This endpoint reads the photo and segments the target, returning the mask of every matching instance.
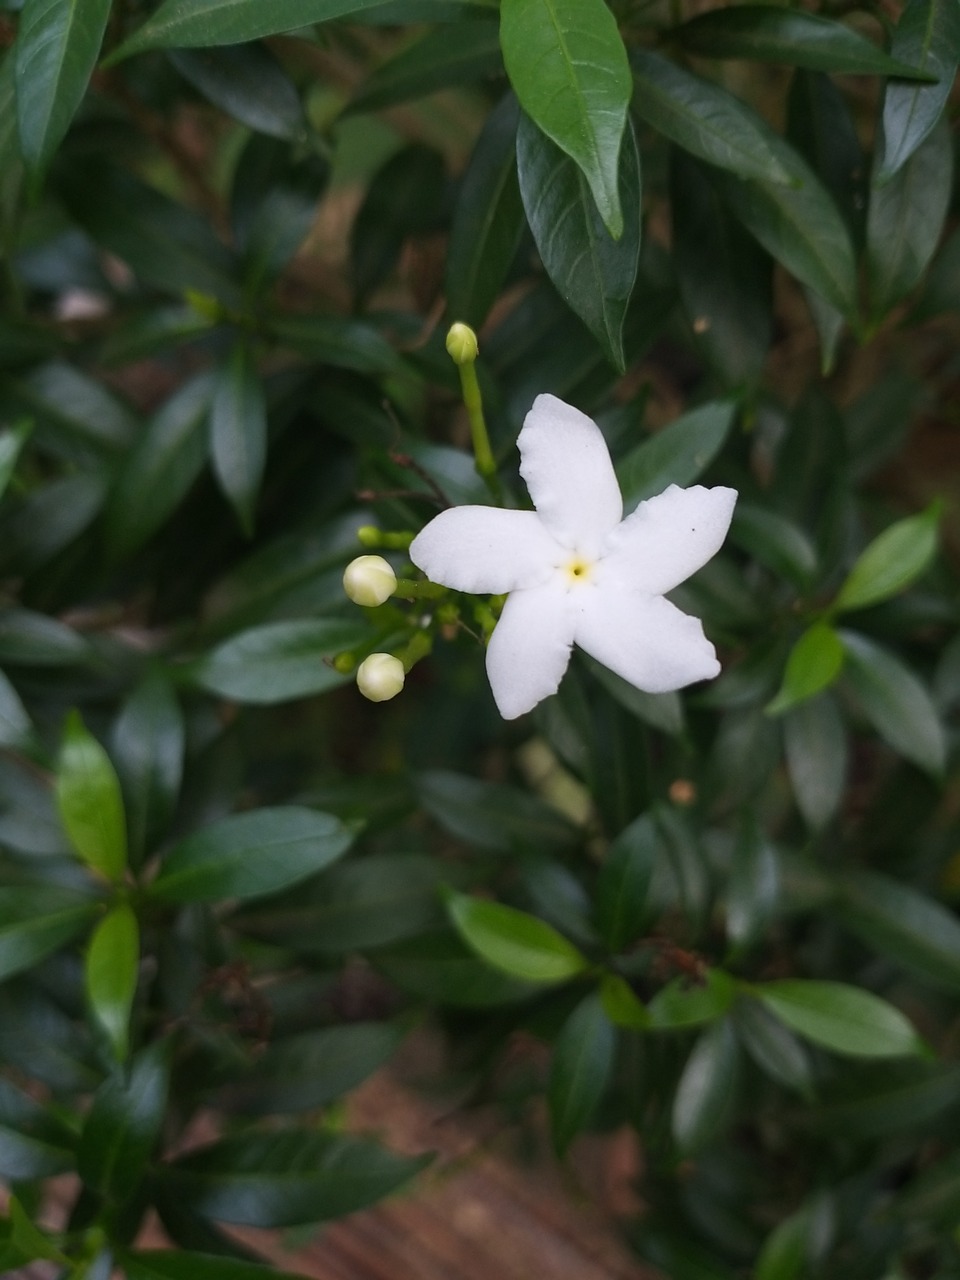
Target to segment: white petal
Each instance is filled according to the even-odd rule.
[[[643,502],[608,538],[604,551],[603,569],[624,586],[652,595],[662,594],[682,582],[714,556],[724,541],[732,518],[737,492],[729,488],[696,486],[686,489],[671,484],[662,494]]]
[[[488,645],[486,663],[491,688],[500,713],[506,719],[512,719],[530,710],[539,702],[556,691],[568,664],[573,641],[574,618],[569,606],[570,595],[554,581],[544,586],[514,592],[508,598]]]
[[[577,620],[575,640],[586,652],[639,689],[652,693],[675,690],[697,681],[715,677],[721,671],[713,646],[706,638],[699,620],[684,613],[661,596],[649,597],[628,591],[619,591],[605,584],[592,592],[586,608]]]
[[[604,539],[620,522],[622,515],[622,499],[606,443],[597,425],[584,414],[551,395],[541,394],[535,400],[517,440],[522,459],[520,469],[538,513],[547,527],[564,547],[575,550],[588,557],[596,556]]]
[[[430,521],[412,543],[410,553],[411,560],[434,582],[465,592],[502,593],[543,582],[554,569],[560,549],[535,513],[480,506],[461,506],[444,511]]]

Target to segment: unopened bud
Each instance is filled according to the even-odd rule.
[[[357,528],[357,539],[363,546],[372,548],[383,545],[380,529],[372,525],[366,525]]]
[[[371,701],[380,702],[391,699],[401,692],[405,678],[404,666],[397,657],[384,653],[373,653],[363,661],[357,671],[357,685],[362,695]]]
[[[452,325],[448,332],[446,340],[446,350],[456,364],[461,365],[472,363],[477,359],[478,351],[478,343],[476,335],[472,328],[465,324],[458,322]]]
[[[364,555],[354,559],[347,567],[343,576],[343,586],[347,595],[354,603],[369,607],[380,605],[390,598],[397,586],[397,579],[392,567],[383,557],[375,555]]]

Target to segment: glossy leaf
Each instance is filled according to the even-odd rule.
[[[779,863],[775,851],[756,822],[746,819],[743,824],[733,852],[728,883],[726,920],[728,937],[735,951],[740,952],[755,944],[764,934],[778,902],[780,887]]]
[[[521,242],[524,226],[524,216],[517,175],[516,136],[519,114],[514,95],[505,95],[500,104],[491,112],[478,139],[463,176],[453,214],[445,279],[449,315],[477,328],[482,323],[500,291]]]
[[[377,330],[365,322],[322,315],[303,315],[291,314],[269,318],[268,329],[270,335],[278,345],[301,353],[313,362],[365,373],[396,373],[402,366],[390,345]]]
[[[538,994],[539,988],[533,984],[522,982],[492,968],[472,952],[457,934],[446,930],[431,932],[407,939],[377,952],[371,959],[389,982],[423,1000],[461,1009],[486,1009],[518,1003]]]
[[[169,1190],[187,1199],[201,1216],[240,1225],[264,1227],[289,1226],[343,1216],[385,1197],[410,1179],[430,1159],[401,1157],[370,1141],[315,1132],[290,1130],[271,1133],[228,1137],[210,1147],[191,1152],[166,1168],[162,1180]]]
[[[935,775],[942,773],[946,755],[944,731],[928,691],[913,672],[887,650],[861,635],[843,631],[842,639],[846,655],[846,674],[865,715],[877,731],[892,747],[921,768]]]
[[[552,1136],[555,1149],[562,1156],[575,1136],[587,1126],[604,1093],[613,1068],[616,1045],[616,1032],[607,1017],[599,995],[591,994],[581,1002],[566,1021],[554,1045],[547,1091]]]
[[[625,455],[617,465],[617,473],[624,496],[624,506],[628,511],[640,501],[658,494],[671,484],[687,486],[699,478],[720,451],[728,437],[734,421],[735,407],[733,401],[719,400],[708,403],[688,412]]]
[[[742,1046],[760,1069],[771,1079],[812,1101],[814,1094],[814,1073],[810,1053],[801,1041],[759,1001],[751,999],[740,999],[733,1008],[732,1019]]]
[[[578,950],[551,926],[538,918],[503,904],[452,892],[447,899],[447,909],[453,923],[467,945],[489,964],[513,976],[529,982],[557,983],[583,972],[588,966],[588,961]]]
[[[0,670],[0,746],[5,747],[21,748],[30,741],[32,734],[31,720],[15,688],[5,674]]]
[[[419,775],[417,781],[419,797],[427,812],[454,835],[472,845],[495,852],[508,853],[524,848],[563,849],[576,841],[576,830],[559,812],[536,797],[512,787],[482,781],[443,770],[430,770]]]
[[[787,139],[796,148],[819,178],[836,203],[853,235],[855,245],[860,247],[867,201],[868,163],[858,136],[850,102],[827,73],[800,70],[792,76],[787,103]]]
[[[430,31],[374,70],[348,104],[347,113],[377,110],[426,95],[445,88],[458,88],[503,71],[497,28],[492,22],[480,20],[463,20],[451,26]]]
[[[83,932],[98,913],[98,905],[82,894],[67,892],[53,886],[0,887],[0,980],[30,967]]]
[[[937,78],[934,84],[895,82],[887,85],[884,97],[875,181],[879,185],[893,177],[928,136],[940,118],[955,78],[960,54],[960,15],[951,0],[910,0],[903,9],[892,39],[891,51],[896,57]]]
[[[517,161],[520,189],[526,213],[543,265],[559,293],[590,330],[616,369],[622,372],[626,364],[623,337],[624,322],[637,271],[641,236],[641,196],[640,161],[632,126],[628,123],[620,153],[618,187],[622,211],[617,239],[612,238],[599,215],[582,169],[533,124],[528,116],[522,114],[517,134]]]
[[[0,498],[2,498],[13,475],[19,457],[33,429],[32,420],[26,419],[16,425],[0,432]]]
[[[86,1185],[115,1201],[123,1202],[135,1194],[154,1146],[160,1134],[165,1116],[169,1083],[169,1047],[164,1041],[156,1041],[135,1056],[126,1068],[117,1070],[107,1078],[97,1091],[83,1124],[77,1154],[78,1170]]]
[[[585,177],[603,223],[612,238],[619,239],[625,227],[619,187],[619,157],[632,90],[629,65],[615,19],[603,0],[503,0],[500,12],[500,37],[506,71],[522,108],[541,132],[573,160]]]
[[[780,9],[763,5],[745,4],[701,14],[679,27],[675,33],[685,48],[698,55],[710,58],[730,58],[780,62],[814,70],[850,74],[867,74],[925,79],[928,73],[889,55],[850,28],[835,20],[801,10]]]
[[[38,174],[45,170],[61,142],[84,95],[98,56],[111,7],[109,0],[24,0],[15,49],[17,119],[22,155],[29,169]]]
[[[790,185],[797,180],[791,164],[785,164],[778,138],[761,117],[732,94],[711,82],[683,69],[667,59],[645,50],[633,50],[631,60],[637,90],[634,105],[641,118],[681,148],[702,160],[745,178]]]
[[[121,881],[127,866],[127,843],[125,818],[120,785],[112,762],[104,749],[85,727],[79,713],[75,711],[67,717],[57,767],[56,790],[57,808],[73,849],[83,862],[94,871],[113,881]]]
[[[211,458],[214,473],[223,492],[233,507],[242,529],[248,536],[252,535],[257,500],[266,458],[267,436],[266,409],[263,388],[247,344],[238,341],[228,362],[222,366],[216,378],[210,412]]]
[[[648,1005],[651,1027],[663,1030],[694,1026],[716,1021],[728,1011],[736,995],[735,983],[727,973],[718,969],[708,969],[701,979],[692,981],[683,977],[675,978],[660,990]]]
[[[151,897],[164,902],[205,902],[225,898],[249,898],[274,893],[322,870],[346,852],[352,841],[352,834],[332,816],[294,805],[281,808],[264,808],[248,813],[231,815],[185,838],[170,851],[149,890]]]
[[[122,903],[113,907],[94,931],[87,951],[85,965],[85,990],[94,1019],[106,1036],[115,1057],[122,1062],[128,1055],[130,1015],[138,981],[140,958],[140,933],[136,916],[128,905]]]
[[[624,978],[614,973],[605,973],[601,982],[600,999],[607,1019],[615,1026],[631,1030],[646,1030],[650,1025],[650,1017],[646,1007]]]
[[[874,539],[860,555],[841,587],[833,606],[838,612],[868,607],[892,596],[907,586],[928,568],[936,553],[938,540],[938,529],[942,508],[938,502],[934,502],[918,515],[903,519],[890,526]]]
[[[649,921],[650,914],[647,893],[657,854],[657,835],[655,826],[647,815],[642,815],[617,836],[605,853],[597,885],[595,904],[597,925],[611,950],[619,950],[638,936]]]
[[[202,50],[174,49],[168,56],[178,72],[212,103],[236,120],[257,132],[292,142],[303,140],[307,132],[307,125],[297,88],[267,46],[255,42]]]
[[[818,694],[834,682],[844,665],[845,649],[837,630],[822,620],[808,628],[795,643],[789,655],[781,687],[777,695],[766,707],[767,714],[778,715]]]
[[[124,795],[131,852],[138,863],[166,832],[177,802],[183,772],[185,743],[185,726],[179,703],[168,680],[157,669],[148,674],[125,702],[114,724],[111,742]]]
[[[935,127],[890,178],[882,184],[875,180],[871,185],[867,232],[867,265],[872,319],[876,322],[882,320],[891,308],[919,283],[937,248],[945,222],[952,190],[953,158],[952,137],[945,121]]]
[[[108,64],[141,52],[159,48],[188,48],[238,44],[359,13],[376,6],[382,0],[272,0],[266,8],[260,0],[164,0],[141,27],[106,59]]]
[[[203,688],[241,702],[267,705],[323,693],[348,680],[332,666],[332,660],[338,653],[351,649],[369,638],[369,630],[363,620],[315,619],[271,623],[241,631],[215,648],[197,664],[192,673],[194,681]]]
[[[837,813],[845,790],[848,757],[846,732],[842,718],[832,697],[823,693],[794,706],[783,717],[784,742],[787,765],[796,803],[805,820],[815,831],[827,825]]]
[[[890,1057],[925,1052],[923,1043],[906,1017],[891,1004],[868,991],[838,982],[791,979],[755,985],[752,992],[786,1025],[806,1038],[837,1053],[868,1057]]]
[[[725,1019],[702,1033],[693,1048],[678,1082],[672,1110],[672,1125],[673,1135],[681,1154],[687,1156],[697,1153],[720,1135],[730,1120],[736,1098],[739,1052],[732,1025]]]
[[[763,506],[738,500],[730,532],[731,540],[754,556],[758,561],[782,576],[801,591],[809,589],[816,575],[817,565],[816,549],[801,527]]]

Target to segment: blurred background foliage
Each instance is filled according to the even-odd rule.
[[[220,1227],[310,1225],[377,1201],[425,1165],[344,1129],[341,1100],[423,1025],[446,1037],[446,1069],[429,1082],[464,1106],[503,1104],[515,1122],[547,1110],[559,1159],[584,1128],[633,1129],[642,1153],[641,1214],[622,1223],[635,1251],[674,1280],[960,1277],[960,1007],[957,514],[960,257],[952,166],[960,20],[954,0],[796,8],[589,0],[402,0],[12,0],[0,5],[0,1105],[0,1171],[12,1189],[0,1241],[4,1269],[42,1258],[66,1276],[241,1280],[271,1273]],[[362,525],[414,532],[443,504],[485,500],[443,335],[455,319],[480,331],[479,373],[503,484],[521,502],[514,441],[534,395],[549,390],[598,418],[630,504],[672,483],[729,483],[741,493],[727,548],[674,595],[716,642],[725,670],[713,685],[651,697],[580,657],[555,697],[509,725],[493,709],[468,600],[456,627],[425,604],[360,611],[339,585]],[[425,628],[437,641],[394,703],[367,705],[333,658],[399,647]],[[77,1193],[62,1232],[38,1228],[47,1178],[71,1171]],[[506,1057],[532,1038],[549,1047],[547,1070],[505,1071]],[[167,1252],[136,1247],[149,1208],[168,1232]],[[197,1115],[214,1112],[220,1136],[182,1154]]]

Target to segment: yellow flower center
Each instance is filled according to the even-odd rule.
[[[589,581],[593,566],[590,561],[578,555],[562,566],[567,577],[569,587]]]

